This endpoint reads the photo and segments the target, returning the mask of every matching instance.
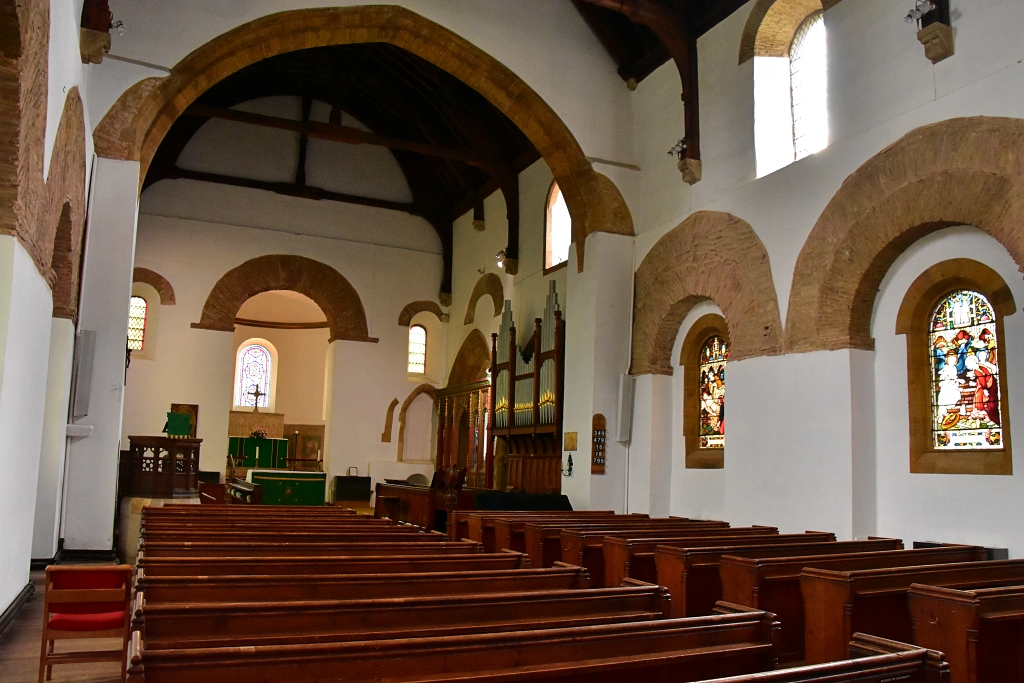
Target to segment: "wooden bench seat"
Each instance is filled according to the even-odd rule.
[[[915,583],[950,588],[978,588],[1024,582],[1024,560],[1002,560],[921,566],[902,566],[873,569],[848,568],[844,571],[810,568],[805,569],[800,578],[805,605],[805,632],[807,661],[815,664],[845,657],[849,634],[855,631],[906,641],[913,639],[913,629],[907,596],[911,585]]]
[[[128,678],[129,683],[250,683],[254,681],[287,681],[291,683],[338,681],[357,683],[386,680],[392,683],[407,681],[500,681],[511,683],[530,681],[581,681],[642,680],[648,683],[663,683],[704,679],[712,675],[748,673],[772,668],[773,615],[752,613],[571,628],[453,636],[275,646],[147,650],[138,632],[132,637]]]
[[[339,532],[378,529],[382,530],[387,529],[400,530],[408,533],[423,532],[417,527],[410,525],[400,525],[386,519],[378,520],[372,524],[363,519],[351,519],[323,520],[315,518],[307,519],[267,519],[251,517],[247,519],[236,519],[195,521],[155,520],[143,521],[140,528],[147,531],[184,532],[213,532],[229,530],[243,530],[262,531],[286,529],[329,532],[335,530]]]
[[[655,545],[654,556],[657,573],[657,583],[668,588],[671,600],[670,616],[675,618],[710,614],[716,603],[722,599],[722,584],[719,572],[720,558],[725,555],[754,558],[841,554],[903,549],[903,542],[898,539],[872,539],[864,541],[845,541],[821,543],[793,543],[773,544],[779,539],[786,539],[788,534],[776,537],[749,540],[756,545],[734,545],[691,548],[661,545]]]
[[[144,568],[148,576],[255,575],[355,574],[376,573],[382,574],[457,571],[474,571],[529,568],[529,558],[522,553],[504,552],[489,554],[480,553],[447,555],[358,555],[274,557],[255,556],[249,557],[163,557],[151,558],[143,553],[139,554],[137,566]]]
[[[661,586],[633,582],[628,586],[609,589],[564,590],[454,596],[434,596],[366,600],[199,604],[147,604],[143,592],[136,594],[134,629],[142,631],[147,648],[159,649],[326,642],[404,638],[554,628],[661,619],[667,606],[667,591]]]
[[[218,543],[196,542],[169,543],[145,541],[139,547],[147,559],[182,557],[203,558],[272,557],[276,558],[289,557],[378,555],[444,555],[482,553],[481,544],[469,541],[459,542],[397,542],[391,538],[383,538],[373,541],[372,537],[366,541],[354,543],[343,542],[317,543],[283,541],[277,542],[250,542],[245,540]]]
[[[730,535],[727,529],[712,537],[684,535],[661,537],[638,537],[632,534],[614,533],[594,541],[585,539],[587,543],[581,554],[584,562],[578,564],[586,567],[593,577],[598,569],[603,571],[603,581],[595,586],[617,586],[626,578],[633,578],[644,581],[657,582],[657,571],[654,558],[654,548],[660,545],[684,548],[690,547],[743,546],[748,545],[783,544],[792,545],[836,542],[834,534],[823,532],[806,532],[802,534],[758,534]],[[571,556],[571,551],[563,554],[563,561],[569,562],[566,558]],[[594,559],[595,555],[600,556],[600,563]],[[563,536],[563,551],[567,548]]]
[[[446,540],[447,536],[439,532],[421,532],[408,527],[391,526],[375,527],[364,526],[319,528],[312,530],[299,526],[285,528],[277,527],[265,528],[257,526],[252,528],[242,527],[187,529],[143,528],[140,535],[146,539],[164,541],[215,541],[236,539],[243,534],[247,539],[258,540],[263,539],[270,540],[279,539],[282,533],[288,533],[290,537],[329,541],[336,538],[340,539],[354,535],[396,536],[417,538],[422,541],[431,540]]]
[[[650,519],[645,516],[621,515],[613,518],[603,517],[584,519],[558,519],[500,518],[485,523],[484,534],[486,539],[488,532],[493,531],[494,547],[498,549],[519,549],[526,552],[525,527],[530,524],[535,525],[543,524],[564,529],[571,528],[581,528],[593,526],[623,528],[650,523],[677,525],[681,527],[694,528],[727,527],[728,524],[720,522],[695,522],[680,518],[664,519]]]
[[[465,538],[482,542],[485,548],[506,547],[510,546],[497,546],[494,534],[494,523],[499,520],[514,520],[523,523],[528,520],[535,521],[547,520],[581,521],[627,517],[634,519],[647,518],[647,514],[617,515],[612,511],[568,511],[564,512],[550,511],[467,511],[460,514],[453,510],[456,538]]]
[[[143,567],[136,571],[136,588],[144,592],[150,603],[196,603],[371,599],[581,589],[590,587],[590,579],[584,569],[560,564],[546,569],[427,572],[387,574],[312,574],[300,576],[195,575],[191,576],[150,576]]]
[[[908,602],[914,633],[913,642],[921,646],[943,651],[950,666],[951,683],[1001,683],[1005,681],[1024,681],[1024,585],[971,589],[961,589],[912,584],[908,594]]]
[[[854,635],[850,648],[854,658],[832,663],[798,667],[763,673],[707,680],[701,683],[939,683],[950,683],[949,667],[943,658],[943,653],[912,645],[858,633]]]
[[[538,523],[528,523],[524,527],[525,552],[543,566],[549,566],[556,561],[562,561],[562,533],[570,531],[614,532],[619,531],[637,533],[644,536],[668,533],[674,535],[705,533],[717,533],[733,535],[761,534],[777,534],[777,529],[770,527],[749,527],[735,528],[710,525],[700,522],[690,522],[675,520],[647,520],[639,522],[629,522],[613,524],[596,523],[570,524]]]
[[[809,568],[844,570],[908,566],[980,560],[984,558],[984,549],[973,546],[949,546],[937,548],[841,554],[837,555],[758,558],[721,556],[719,570],[721,578],[723,600],[759,609],[768,609],[777,614],[781,624],[780,662],[804,661],[804,596],[801,592],[801,572]],[[839,646],[843,655],[826,659],[805,659],[809,663],[821,663],[844,658],[846,645],[855,631],[871,633],[871,629],[855,628],[847,631]],[[907,629],[898,637],[888,633],[872,633],[905,642],[912,636]]]

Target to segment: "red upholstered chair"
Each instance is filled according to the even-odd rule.
[[[121,682],[125,682],[127,649],[130,638],[130,612],[132,569],[130,565],[112,566],[47,566],[39,682],[51,679],[53,665],[58,664],[112,661],[121,662]],[[54,641],[86,638],[122,638],[122,647],[118,650],[101,650],[64,652],[54,653]]]

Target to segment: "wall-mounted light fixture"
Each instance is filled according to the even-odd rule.
[[[571,477],[573,472],[573,463],[572,454],[570,453],[567,460],[567,469],[563,469],[561,472],[562,476]]]
[[[687,158],[685,154],[688,144],[687,138],[682,138],[666,153],[677,158],[677,168],[681,172],[683,181],[692,186],[701,179],[702,171],[701,161],[698,159]]]
[[[498,269],[503,268],[505,259],[506,252],[505,248],[496,253],[496,258]]]
[[[915,0],[915,4],[903,19],[908,23],[914,24],[918,28],[917,37],[925,49],[925,55],[934,64],[954,54],[954,35],[951,23],[949,0]]]
[[[904,19],[905,22],[910,23],[916,23],[920,29],[921,17],[935,9],[936,9],[936,5],[930,0],[916,0],[915,6],[908,12]]]

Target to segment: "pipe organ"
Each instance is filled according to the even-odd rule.
[[[510,301],[506,301],[499,333],[492,335],[491,390],[493,436],[506,444],[508,456],[507,486],[530,493],[560,493],[561,471],[561,449],[564,373],[564,326],[554,281],[550,281],[543,318],[536,318],[532,340],[523,349],[519,349]]]

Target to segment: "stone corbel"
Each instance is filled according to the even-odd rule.
[[[700,159],[684,158],[679,158],[677,166],[682,175],[683,181],[689,185],[693,185],[701,180],[702,174],[702,164]]]
[[[924,47],[926,57],[934,64],[954,54],[954,33],[950,26],[939,22],[935,22],[918,31],[917,38]]]
[[[81,27],[80,30],[80,47],[82,64],[98,64],[102,63],[104,57],[109,51],[111,47],[111,37],[109,32],[103,32]]]

